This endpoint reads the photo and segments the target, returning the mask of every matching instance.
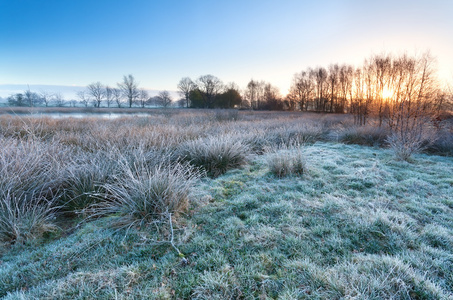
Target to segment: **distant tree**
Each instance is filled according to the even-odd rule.
[[[65,102],[65,100],[63,96],[59,93],[55,93],[53,96],[53,101],[57,107],[61,107],[64,106]]]
[[[258,107],[258,82],[252,79],[248,82],[246,89],[245,90],[245,97],[248,101],[250,104],[251,108]]]
[[[118,88],[111,88],[112,98],[116,103],[119,109],[120,107],[121,109],[121,105],[123,101],[123,95],[122,91]]]
[[[105,101],[107,105],[107,106],[109,109],[111,105],[114,101],[113,92],[113,88],[112,88],[107,85],[106,84],[104,93],[105,97]]]
[[[92,83],[87,86],[88,94],[92,97],[94,106],[95,107],[99,108],[101,104],[101,103],[105,96],[105,92],[104,87],[100,82],[94,82],[96,83]]]
[[[147,91],[146,90],[142,88],[143,89],[139,89],[137,99],[139,103],[139,104],[143,109],[145,106],[145,105],[149,99],[149,95]]]
[[[225,90],[223,93],[219,94],[215,102],[215,107],[222,108],[233,108],[237,106],[240,106],[242,102],[242,98],[239,92],[239,89],[237,85],[233,83],[229,83],[225,88]]]
[[[46,91],[41,91],[39,94],[40,97],[42,101],[45,105],[47,108],[49,104],[52,97],[52,94]]]
[[[187,98],[180,98],[180,99],[176,101],[177,107],[182,108],[186,107],[186,103],[189,102],[185,99]],[[190,97],[190,94],[189,95]]]
[[[76,107],[77,104],[77,100],[76,99],[72,99],[68,101],[71,107]]]
[[[165,108],[166,108],[170,106],[172,102],[172,98],[169,92],[165,90],[160,92],[157,97],[160,105],[161,106]]]
[[[197,88],[197,86],[189,77],[185,77],[181,79],[178,84],[178,89],[181,96],[182,97],[185,99],[186,107],[188,108],[190,105],[190,94],[193,90]]]
[[[24,99],[26,104],[26,106],[32,107],[34,106],[36,101],[38,101],[39,96],[36,93],[32,92],[29,88],[22,94],[24,95]]]
[[[86,107],[88,107],[89,100],[89,96],[88,98],[86,91],[78,91],[77,94],[77,96],[82,104]]]
[[[270,83],[266,83],[264,86],[264,94],[262,104],[262,109],[273,110],[283,110],[283,102],[282,102],[278,88],[274,87]]]
[[[118,84],[119,88],[122,90],[123,94],[127,99],[130,109],[137,98],[139,93],[138,88],[138,84],[133,76],[134,75],[129,74],[129,75],[123,77],[123,82]]]
[[[189,96],[190,100],[190,107],[195,108],[205,108],[205,102],[203,97],[202,94],[199,89],[196,89],[191,91]]]
[[[203,103],[205,108],[213,108],[215,99],[222,90],[223,89],[223,85],[222,81],[218,78],[212,75],[203,75],[198,78],[196,83],[202,97],[204,103]]]
[[[17,93],[12,95],[7,98],[8,104],[11,106],[26,106],[25,98],[23,94],[21,93]]]

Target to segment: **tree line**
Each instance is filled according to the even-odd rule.
[[[381,124],[403,106],[406,110],[422,112],[446,110],[451,109],[452,93],[441,86],[434,68],[434,58],[428,53],[417,56],[384,54],[370,56],[360,67],[344,64],[333,64],[327,67],[309,68],[294,74],[289,92],[286,96],[282,96],[277,88],[268,82],[251,79],[243,89],[233,82],[225,84],[218,78],[212,75],[203,75],[194,80],[188,77],[182,78],[176,85],[181,98],[175,102],[169,91],[163,91],[152,98],[145,89],[140,87],[133,75],[124,76],[122,81],[113,87],[97,82],[89,84],[86,89],[77,93],[78,100],[68,101],[71,106],[77,105],[98,107],[105,106],[129,107],[136,106],[142,107],[151,106],[168,107],[172,105],[190,108],[235,108],[264,110],[310,111],[328,113],[352,113],[358,124],[365,124],[369,116],[376,116]],[[60,94],[50,94],[46,92],[34,93],[29,90],[12,95],[8,99],[9,105],[24,106],[48,105],[63,106],[66,102]]]

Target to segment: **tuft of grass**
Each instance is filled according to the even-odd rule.
[[[302,152],[301,146],[282,146],[277,148],[270,150],[270,154],[267,158],[267,164],[271,173],[275,175],[280,178],[288,176],[299,176],[303,175],[306,171],[306,161]]]
[[[54,231],[58,228],[55,223],[55,216],[57,208],[54,201],[49,201],[41,197],[33,195],[14,194],[10,190],[0,192],[0,240],[8,242],[19,243],[41,237],[44,233]]]
[[[231,169],[237,168],[245,164],[250,151],[249,147],[230,135],[223,135],[219,136],[210,136],[206,138],[202,138],[185,143],[180,147],[179,154],[182,158],[190,162],[193,166],[201,168],[206,171],[209,176],[216,177],[223,174],[227,171]]]
[[[101,196],[105,199],[99,203],[92,206],[92,210],[96,216],[109,215],[116,215],[115,224],[120,227],[130,227],[136,225],[144,225],[159,221],[165,218],[170,214],[177,218],[177,217],[188,208],[189,194],[195,181],[199,177],[199,173],[186,164],[177,163],[170,166],[166,164],[161,164],[149,169],[144,169],[136,170],[132,167],[128,165],[123,165],[123,171],[121,177],[117,178],[114,184],[105,184],[101,187],[107,192]]]

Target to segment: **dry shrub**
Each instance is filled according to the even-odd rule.
[[[391,149],[393,150],[396,157],[401,160],[408,160],[413,154],[418,153],[424,150],[434,143],[437,137],[434,133],[429,131],[425,126],[415,126],[411,128],[404,128],[397,130],[393,130],[393,132],[388,136],[387,141]]]

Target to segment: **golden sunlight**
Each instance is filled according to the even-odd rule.
[[[382,95],[383,99],[387,99],[393,96],[393,90],[388,87],[384,87],[383,92],[382,90]]]

